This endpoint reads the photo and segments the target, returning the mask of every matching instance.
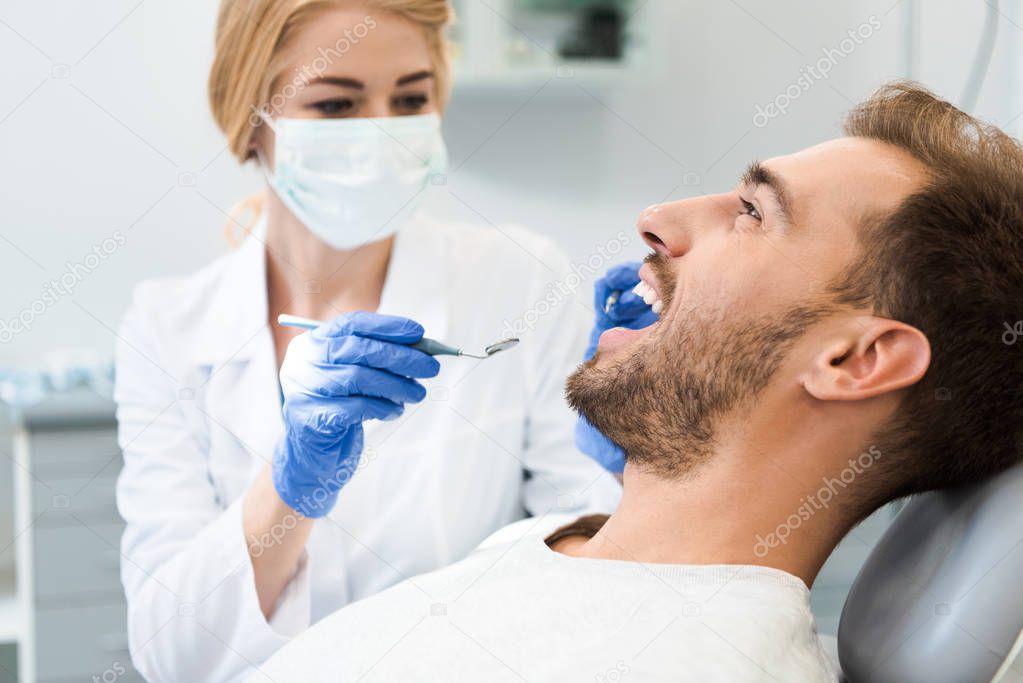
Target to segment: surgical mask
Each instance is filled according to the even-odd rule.
[[[335,249],[349,249],[390,236],[416,212],[431,178],[446,171],[447,153],[440,130],[440,117],[436,114],[414,116],[352,119],[271,119],[263,114],[263,119],[275,133],[275,167],[273,173],[263,164],[270,186],[289,210],[317,237]]]

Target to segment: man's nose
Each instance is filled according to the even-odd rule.
[[[690,249],[692,236],[686,226],[688,221],[684,216],[684,202],[674,202],[667,204],[660,204],[649,207],[642,212],[637,224],[637,230],[644,241],[656,252],[667,257],[678,257],[683,255]]]

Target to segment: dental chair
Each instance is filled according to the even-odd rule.
[[[994,478],[973,486],[924,494],[911,499],[902,509],[857,576],[844,605],[837,638],[837,657],[846,683],[1023,683],[1023,663],[1012,667],[1023,643],[1023,467],[1018,465]]]

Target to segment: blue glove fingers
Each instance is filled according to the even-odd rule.
[[[347,423],[361,423],[370,419],[375,419],[385,421],[399,418],[404,411],[404,405],[384,399],[359,396],[324,399],[324,409],[335,411]]]
[[[312,367],[312,374],[319,377],[316,386],[307,388],[312,392],[320,396],[333,398],[347,396],[357,397],[362,396],[380,398],[396,403],[418,403],[426,397],[426,389],[417,381],[379,369],[357,365],[334,365],[318,364]]]
[[[633,288],[640,280],[638,272],[642,264],[639,262],[626,262],[612,267],[608,270],[603,279],[606,283],[607,287],[613,290],[624,290]]]
[[[344,396],[336,397],[303,394],[289,397],[285,400],[284,412],[289,434],[300,440],[295,445],[297,451],[313,453],[333,450],[337,442],[345,437],[347,432],[367,419],[389,420],[400,416],[404,409],[403,405],[384,399],[361,396],[357,397]]]
[[[642,329],[651,325],[658,321],[658,316],[649,310],[632,320],[620,322],[618,326],[634,330]]]
[[[632,289],[639,281],[637,270],[639,264],[627,263],[612,267],[605,275],[596,281],[594,288],[594,306],[599,318],[603,313],[609,295],[615,291],[626,291]]]
[[[643,314],[651,311],[651,307],[640,297],[630,290],[628,290],[621,295],[618,301],[611,309],[608,313],[608,317],[612,322],[619,323],[631,321]]]
[[[612,311],[617,308],[631,309],[636,308],[646,307],[649,305],[645,303],[644,299],[634,292],[633,288],[628,289],[623,291]]]
[[[328,363],[357,365],[376,368],[406,377],[427,378],[437,376],[441,365],[435,358],[401,343],[394,343],[356,336],[344,336],[327,340],[324,361]]]
[[[411,344],[419,341],[424,336],[424,329],[418,322],[402,317],[359,311],[341,315],[312,331],[311,335],[318,340],[353,335],[401,344]]]
[[[332,454],[335,459],[340,456],[341,460],[331,466],[323,462],[332,459],[327,453],[318,453],[316,459],[325,467],[303,467],[298,463],[294,449],[295,444],[287,437],[280,439],[275,448],[272,465],[272,479],[276,490],[283,501],[298,512],[309,518],[317,518],[328,514],[336,502],[339,490],[347,483],[357,466],[363,447],[363,432],[360,424],[346,431],[339,442],[332,444]]]

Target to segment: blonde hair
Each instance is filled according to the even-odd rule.
[[[275,81],[286,71],[286,48],[290,36],[322,10],[347,4],[399,15],[422,27],[433,65],[434,77],[434,96],[442,112],[450,94],[451,71],[446,29],[455,18],[450,0],[280,0],[221,0],[217,22],[214,60],[209,74],[208,94],[213,117],[226,138],[232,154],[243,163],[255,156],[250,146],[259,121],[257,112],[269,106]],[[239,225],[236,216],[240,209],[252,211],[254,199],[250,197],[233,210],[227,227],[228,239],[232,241],[232,224]],[[338,41],[333,50],[321,51],[321,55],[332,52],[340,55],[352,46],[347,37]],[[367,17],[366,26],[373,28],[372,17]]]

